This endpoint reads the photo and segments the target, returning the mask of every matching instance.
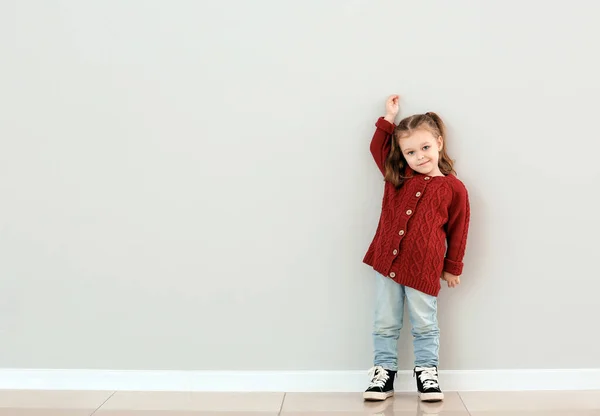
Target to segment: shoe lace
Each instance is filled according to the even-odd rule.
[[[368,371],[368,375],[371,380],[369,387],[370,388],[376,387],[383,388],[385,384],[389,378],[387,371],[383,367],[379,366],[375,366]]]
[[[417,367],[414,369],[415,374],[420,371],[419,378],[424,388],[428,389],[429,388],[437,388],[439,387],[437,371],[436,367]]]

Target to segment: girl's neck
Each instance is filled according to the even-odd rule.
[[[431,177],[442,176],[446,176],[440,171],[439,167],[434,170],[435,171],[430,172],[427,176],[433,176]]]

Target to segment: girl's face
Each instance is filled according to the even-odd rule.
[[[399,144],[403,155],[412,170],[419,173],[430,176],[443,176],[438,165],[439,158],[443,143],[442,137],[435,138],[430,131],[423,129],[417,129],[410,136],[404,137],[399,140]]]

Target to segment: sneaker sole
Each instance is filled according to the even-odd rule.
[[[420,393],[419,396],[421,401],[426,402],[436,402],[443,401],[444,399],[444,394],[442,393]]]
[[[394,395],[394,394],[393,390],[389,392],[381,392],[383,393],[375,392],[364,392],[363,396],[365,400],[370,401],[382,401]]]

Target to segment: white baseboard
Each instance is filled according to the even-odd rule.
[[[290,392],[360,392],[364,390],[368,381],[366,371],[144,371],[122,370],[86,370],[0,369],[0,389],[67,390],[140,391],[173,391]],[[600,369],[565,369],[561,370],[440,370],[440,381],[443,389],[447,391],[498,391],[521,390],[600,390]],[[415,382],[410,371],[400,371],[396,384],[396,391],[415,391]]]

